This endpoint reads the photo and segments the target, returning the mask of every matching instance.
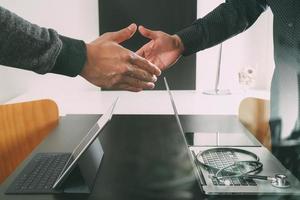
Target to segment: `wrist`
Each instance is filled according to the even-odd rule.
[[[79,75],[85,78],[86,78],[87,74],[87,72],[89,69],[90,63],[91,49],[90,44],[86,43],[85,42],[86,50],[86,59],[83,67]]]
[[[183,43],[178,35],[174,34],[173,36],[172,34],[172,39],[173,37],[175,45],[176,49],[178,49],[181,55],[184,51],[184,47]]]
[[[83,68],[87,58],[86,55],[86,47],[84,42],[83,41],[70,38],[63,36],[59,35],[60,39],[62,42],[62,47],[58,56],[56,60],[55,64],[53,68],[50,72],[53,73],[60,74],[68,76],[73,77],[77,76]]]

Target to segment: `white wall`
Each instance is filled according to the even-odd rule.
[[[256,73],[255,83],[252,88],[265,90],[269,90],[274,67],[273,56],[273,48],[272,21],[273,17],[269,8],[266,12],[263,13],[253,26],[246,31],[224,42],[223,47],[220,84],[220,88],[233,89],[235,90],[240,88],[238,78],[238,72],[245,68],[250,67],[255,69]],[[219,45],[200,52],[197,55],[197,89],[202,90],[214,88],[217,67],[218,65],[218,59]],[[225,1],[219,0],[198,0],[198,17],[202,17],[212,10],[218,5]]]
[[[88,42],[98,37],[99,32],[98,13],[98,0],[92,0],[28,0],[24,1],[18,0],[0,0],[0,5],[12,11],[26,19],[41,26],[53,28],[63,35],[80,39]],[[65,90],[96,90],[98,89],[79,77],[75,78],[70,78],[58,75],[48,74],[50,75],[38,75],[34,73],[0,66],[0,102],[3,102],[15,96],[28,90],[57,90],[62,92]]]
[[[238,88],[238,72],[244,67],[252,67],[256,69],[257,75],[256,82],[253,88],[262,89],[269,89],[273,69],[272,32],[272,15],[269,10],[258,20],[252,28],[244,33],[227,41],[223,45],[223,49],[221,79],[221,87],[225,88],[234,89]],[[99,32],[98,27],[98,0],[28,0],[24,1],[18,0],[0,0],[0,5],[7,8],[28,20],[41,26],[54,28],[61,34],[84,40],[88,42],[96,38]],[[3,102],[29,90],[53,90],[63,92],[67,90],[99,90],[78,76],[76,79],[53,74],[41,76],[30,72],[4,67],[0,67],[0,102]],[[197,90],[214,88],[215,76],[217,67],[218,47],[213,47],[197,54]],[[198,0],[198,18],[204,15],[223,1],[217,0]]]

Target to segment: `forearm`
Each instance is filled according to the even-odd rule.
[[[189,55],[201,50],[208,48],[217,44],[237,34],[242,32],[251,26],[266,8],[266,4],[265,0],[227,0],[226,2],[220,5],[206,16],[196,21],[190,26],[182,30],[177,33],[183,43],[184,47],[183,55]]]
[[[0,64],[28,70],[43,74],[50,72],[72,76],[76,76],[81,71],[86,60],[86,51],[84,42],[61,36],[55,31],[51,29],[42,28],[27,21],[21,18],[7,10],[1,7],[0,8]]]

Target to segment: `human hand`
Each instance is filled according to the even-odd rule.
[[[151,41],[146,44],[136,52],[139,55],[145,58],[157,66],[162,70],[164,70],[175,64],[180,57],[184,49],[183,43],[182,43],[180,38],[176,35],[170,35],[161,31],[153,31],[142,26],[139,26],[139,32],[145,37],[151,39]]]
[[[156,81],[161,72],[159,68],[144,58],[140,57],[135,53],[118,44],[131,38],[138,28],[134,23],[129,26],[119,31],[106,33],[102,35],[94,41],[86,45],[87,47],[87,60],[83,69],[80,75],[87,80],[97,86],[110,89],[122,89],[137,92],[146,89],[153,89],[155,86],[154,82]]]

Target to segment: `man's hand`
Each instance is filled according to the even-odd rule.
[[[102,35],[97,39],[87,45],[87,61],[80,75],[93,84],[103,88],[116,89],[122,89],[137,92],[146,89],[152,89],[155,87],[154,83],[157,79],[156,76],[159,76],[161,72],[159,68],[150,62],[118,44],[131,38],[138,28],[134,23],[129,26],[119,31],[106,33]]]
[[[139,26],[139,32],[145,37],[151,39],[151,41],[146,44],[141,48],[137,51],[137,54],[145,58],[157,66],[162,70],[164,70],[175,64],[180,57],[184,49],[184,47],[182,43],[180,38],[176,35],[170,35],[161,31],[153,31],[146,28],[142,26]]]

